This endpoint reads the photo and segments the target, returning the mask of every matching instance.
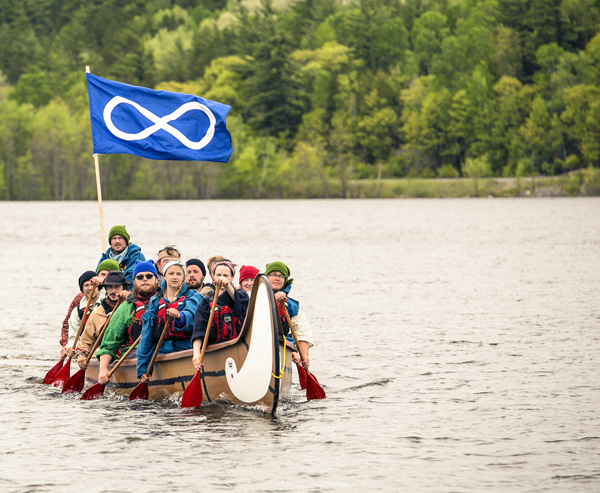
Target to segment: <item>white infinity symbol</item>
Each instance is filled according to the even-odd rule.
[[[216,119],[213,113],[203,104],[196,102],[189,102],[184,104],[170,114],[162,117],[158,117],[153,113],[135,102],[119,96],[115,96],[106,105],[103,112],[103,117],[107,127],[113,135],[127,141],[140,140],[144,139],[161,129],[166,131],[172,135],[177,139],[185,146],[194,150],[199,150],[206,146],[212,139],[214,135]],[[174,121],[187,112],[194,110],[199,110],[203,112],[208,116],[210,123],[209,127],[204,137],[199,142],[193,142],[183,135],[180,131],[169,125],[169,121]],[[118,129],[111,120],[112,111],[120,104],[130,104],[149,120],[153,122],[154,124],[140,132],[133,134],[124,132]]]

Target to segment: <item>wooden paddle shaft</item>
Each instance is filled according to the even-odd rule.
[[[113,314],[119,306],[123,300],[119,299],[117,303],[113,309],[110,315],[108,316],[101,329],[101,331],[93,345],[91,350],[89,354],[86,359],[86,365],[89,363],[94,353],[99,345],[108,326],[110,320]]]
[[[73,344],[72,349],[75,349],[79,338],[82,332],[82,331],[88,310],[94,295],[95,294],[96,286],[93,286],[92,290],[89,297],[85,310],[81,319],[80,325]]]
[[[301,361],[304,362],[305,360],[304,356],[300,347],[299,342],[289,315],[286,307],[284,302],[280,302],[281,307],[283,308],[286,320],[287,321],[298,351],[300,355]],[[309,374],[309,370],[305,368],[306,374],[308,375]]]
[[[220,289],[220,285],[216,285],[215,290],[214,297],[208,322],[206,332],[204,338],[200,356],[200,362],[202,362],[208,344],[208,340],[210,335],[210,331],[212,323],[214,316],[215,307],[216,307]]]
[[[128,350],[121,357],[119,360],[111,370],[108,375],[109,380],[113,374],[120,365],[127,357],[141,340],[141,334],[132,344]]]

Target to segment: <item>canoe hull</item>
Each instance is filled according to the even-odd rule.
[[[254,407],[274,414],[280,400],[289,393],[292,381],[292,363],[291,354],[293,347],[279,335],[279,318],[272,291],[266,277],[258,276],[251,295],[246,320],[239,336],[236,340],[208,346],[204,359],[204,369],[201,373],[203,396],[203,403],[221,401]],[[157,357],[149,384],[149,399],[161,401],[174,396],[180,397],[196,372],[192,362],[193,349],[174,353],[162,354]],[[128,396],[139,382],[136,373],[136,358],[128,358],[118,368],[107,387],[112,388],[120,395]],[[86,372],[86,384],[91,385],[97,382],[99,366],[94,360]]]

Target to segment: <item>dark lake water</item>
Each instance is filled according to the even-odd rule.
[[[133,240],[151,259],[163,245],[176,244],[185,258],[223,254],[238,263],[262,267],[272,259],[289,264],[295,281],[291,296],[300,300],[313,329],[316,345],[311,352],[311,368],[327,392],[327,400],[308,402],[297,384],[274,418],[254,410],[216,404],[194,411],[180,409],[176,402],[131,402],[113,397],[86,403],[40,383],[57,360],[60,327],[82,271],[95,268],[102,249],[98,206],[96,202],[0,203],[3,265],[0,370],[0,491],[21,492],[66,491],[120,492],[125,491],[401,491],[412,492],[557,491],[600,492],[600,198],[535,199],[103,202],[106,233],[113,224],[125,224]]]

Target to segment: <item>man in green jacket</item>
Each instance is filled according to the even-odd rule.
[[[96,354],[100,363],[98,382],[103,385],[108,382],[109,365],[116,358],[120,356],[120,351],[135,342],[141,332],[142,323],[141,319],[150,300],[158,290],[158,274],[151,259],[147,261],[138,261],[133,272],[133,294],[128,297],[126,301],[119,306],[111,318],[99,349]]]

